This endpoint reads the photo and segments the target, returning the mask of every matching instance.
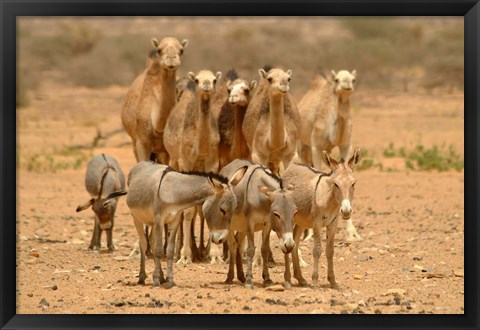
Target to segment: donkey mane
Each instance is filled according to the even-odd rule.
[[[211,172],[191,171],[176,171],[179,173],[189,175],[193,175],[197,176],[206,177],[217,180],[218,181],[224,184],[228,184],[229,180],[225,177],[219,174]]]
[[[322,172],[306,164],[300,163],[295,163],[295,165],[297,165],[301,166],[306,167],[311,171],[322,176],[331,176],[333,172],[333,171],[328,172],[330,173]]]
[[[226,74],[226,78],[232,81],[233,81],[239,78],[238,74],[235,69],[230,69]]]
[[[283,189],[283,182],[282,178],[275,175],[270,169],[265,166],[261,165],[265,173],[271,177],[272,178],[276,180],[279,184],[281,189]]]

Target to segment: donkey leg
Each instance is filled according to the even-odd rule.
[[[140,267],[138,284],[145,284],[145,280],[147,277],[145,269],[145,255],[147,248],[147,239],[143,230],[143,224],[139,221],[134,218],[134,222],[139,238],[140,261]]]
[[[256,249],[255,252],[253,259],[253,266],[258,267],[260,267],[262,264],[262,257],[260,249]],[[262,242],[263,238],[262,239],[262,234],[260,231],[255,233],[254,232],[255,246],[262,246]]]
[[[155,242],[153,251],[154,257],[154,267],[155,265],[153,276],[153,286],[160,286],[161,282],[165,281],[162,269],[161,268],[161,259],[163,250],[162,243],[162,239],[163,221],[160,221],[160,219],[154,219],[154,224],[153,229],[155,233]]]
[[[237,249],[236,260],[237,274],[237,278],[241,283],[245,283],[246,280],[245,275],[243,269],[243,262],[242,264],[243,258],[242,251],[240,247],[245,239],[246,233],[242,232],[238,232],[236,235]]]
[[[299,253],[299,248],[300,238],[304,228],[297,225],[295,225],[293,234],[295,242],[295,246],[292,252],[292,257],[293,267],[294,277],[298,282],[300,286],[307,286],[307,281],[303,278],[300,267],[299,256],[298,251]]]
[[[226,284],[233,284],[234,274],[235,261],[237,250],[237,245],[233,231],[229,231],[228,237],[229,255],[229,267],[227,275],[227,279],[225,281]]]
[[[171,288],[176,285],[173,278],[173,263],[175,247],[176,234],[178,230],[179,226],[182,221],[181,213],[176,215],[174,219],[169,225],[169,230],[168,243],[166,252],[167,260],[167,280],[165,286],[167,288]]]
[[[194,240],[194,237],[192,238],[192,233],[191,228],[194,215],[195,217],[195,213],[191,208],[183,211],[183,218],[184,216],[183,225],[183,246],[180,254],[180,258],[177,262],[177,264],[184,264],[184,265],[192,263],[192,239]]]
[[[284,280],[284,285],[285,289],[290,289],[292,285],[291,282],[291,278],[290,261],[290,257],[289,259],[290,253],[285,253],[284,256],[285,263]]]
[[[96,215],[95,214],[95,218],[94,229],[89,249],[94,250],[100,250],[101,246],[101,230],[99,225],[99,221]]]
[[[247,237],[248,241],[247,254],[247,269],[245,286],[246,288],[253,289],[252,275],[252,267],[253,259],[255,252],[254,232],[253,228],[249,228],[248,230]]]
[[[317,285],[318,283],[318,277],[319,259],[321,255],[322,250],[321,241],[321,229],[320,224],[316,222],[314,225],[313,232],[314,239],[313,256],[314,261],[312,277],[312,281],[313,285]]]
[[[112,225],[106,232],[107,240],[107,244],[108,250],[109,252],[113,252],[115,249],[115,247],[113,243],[113,223]]]
[[[327,268],[327,278],[330,283],[331,288],[338,289],[338,284],[336,283],[333,265],[334,245],[334,241],[335,235],[337,228],[338,221],[337,219],[327,227],[327,239],[326,246]]]

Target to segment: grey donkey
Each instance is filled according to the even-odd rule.
[[[228,239],[229,247],[229,270],[225,283],[232,283],[235,263],[237,267],[237,278],[248,288],[253,288],[252,275],[252,269],[253,257],[255,252],[254,233],[262,230],[262,241],[261,252],[263,260],[263,269],[262,274],[264,287],[274,284],[269,275],[268,259],[271,253],[269,240],[271,229],[277,234],[281,251],[287,256],[295,246],[295,242],[293,238],[294,216],[298,210],[293,199],[293,184],[284,190],[281,178],[277,177],[265,166],[254,164],[244,160],[234,160],[221,170],[219,174],[231,177],[240,168],[247,165],[248,169],[243,177],[233,190],[237,198],[237,207],[233,216]],[[239,247],[247,235],[247,273],[245,278],[242,266],[242,258]],[[285,279],[290,278],[290,268],[286,269]],[[291,284],[285,280],[285,287],[290,288]]]
[[[83,211],[91,206],[95,214],[95,221],[93,234],[89,248],[93,250],[99,250],[101,246],[101,232],[106,230],[107,238],[107,245],[109,252],[115,249],[112,236],[114,224],[114,216],[117,206],[117,198],[107,198],[111,193],[125,189],[125,176],[118,162],[112,156],[105,154],[101,154],[93,157],[88,164],[85,179],[85,187],[91,197],[87,202],[78,206],[76,212]]]
[[[176,234],[182,219],[182,211],[190,207],[202,205],[202,210],[211,234],[212,243],[218,244],[226,242],[231,219],[237,203],[236,197],[232,189],[240,180],[246,171],[246,166],[237,170],[229,180],[224,177],[214,173],[192,172],[179,172],[168,166],[159,164],[149,161],[143,161],[136,164],[131,170],[128,177],[128,191],[113,193],[110,197],[127,194],[127,204],[131,212],[139,237],[140,245],[140,268],[138,284],[145,284],[146,275],[145,268],[145,254],[149,244],[144,229],[144,225],[152,227],[152,237],[151,241],[155,267],[153,275],[153,287],[162,284],[169,289],[175,285],[173,278],[173,264]],[[167,261],[167,280],[163,274],[160,262],[163,253],[162,238],[163,227],[168,224],[168,242],[166,251]]]
[[[293,197],[298,208],[298,212],[295,216],[294,238],[296,245],[292,253],[294,276],[301,286],[306,286],[307,282],[301,274],[298,247],[304,228],[313,228],[314,245],[313,250],[313,258],[314,262],[312,280],[316,286],[318,279],[319,260],[322,250],[320,238],[322,227],[326,227],[326,242],[327,278],[332,288],[337,288],[333,266],[334,242],[339,215],[345,220],[349,220],[353,212],[352,204],[356,180],[353,174],[354,167],[360,162],[360,149],[356,149],[353,155],[348,161],[342,160],[338,162],[323,151],[323,161],[332,172],[324,173],[306,165],[291,163],[284,173],[282,178],[286,184],[291,183],[296,185]]]

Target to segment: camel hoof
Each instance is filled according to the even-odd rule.
[[[225,260],[224,262],[221,257],[215,256],[217,257],[211,257],[210,265],[211,264],[225,264]]]
[[[303,268],[310,266],[308,264],[308,262],[307,264],[304,260],[300,260],[299,263],[300,267]]]
[[[270,279],[266,280],[265,279],[263,283],[264,287],[268,287],[273,285],[274,284],[272,280]]]
[[[261,259],[259,258],[255,259],[254,259],[252,263],[252,267],[261,267],[262,263]]]
[[[347,239],[346,237],[346,242],[356,242],[361,241],[364,239],[361,236],[355,233],[356,234],[348,235]]]
[[[192,257],[183,256],[175,263],[180,265],[181,264],[185,265],[193,263],[192,262]]]

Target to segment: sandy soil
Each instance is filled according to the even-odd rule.
[[[326,258],[321,256],[320,286],[303,288],[294,285],[291,290],[272,291],[262,287],[260,268],[254,268],[254,290],[245,289],[238,281],[231,285],[222,284],[227,272],[227,266],[202,263],[174,266],[176,287],[169,289],[151,287],[153,260],[147,260],[147,285],[136,285],[140,261],[128,258],[137,238],[133,223],[124,199],[119,202],[114,233],[115,253],[106,252],[106,237],[102,237],[102,251],[92,252],[87,249],[93,230],[93,214],[91,210],[75,213],[76,206],[89,198],[83,184],[86,161],[79,167],[41,173],[41,167],[29,166],[34,158],[43,163],[69,161],[75,156],[59,152],[67,146],[91,143],[96,133],[96,121],[103,134],[120,128],[120,109],[126,89],[118,87],[101,90],[54,88],[46,86],[36,94],[30,107],[18,110],[18,158],[20,166],[17,173],[18,200],[17,239],[17,313],[284,313],[430,313],[439,314],[464,313],[464,171],[434,172],[407,171],[401,158],[385,159],[381,154],[391,141],[398,147],[410,148],[419,143],[426,145],[451,145],[463,155],[463,94],[436,96],[409,94],[395,94],[378,91],[359,91],[354,99],[354,144],[369,151],[368,156],[383,164],[383,172],[377,168],[358,172],[353,220],[364,240],[350,244],[344,242],[345,230],[341,222],[336,237],[334,263],[339,290],[329,289],[326,277]],[[128,136],[122,132],[105,141],[89,155],[104,152],[116,157],[127,174],[134,162]],[[272,246],[277,264],[270,272],[277,285],[283,282],[283,258],[276,244],[276,238],[272,238]],[[305,241],[300,247],[309,266],[303,269],[304,276],[309,280],[312,272],[312,241]]]

